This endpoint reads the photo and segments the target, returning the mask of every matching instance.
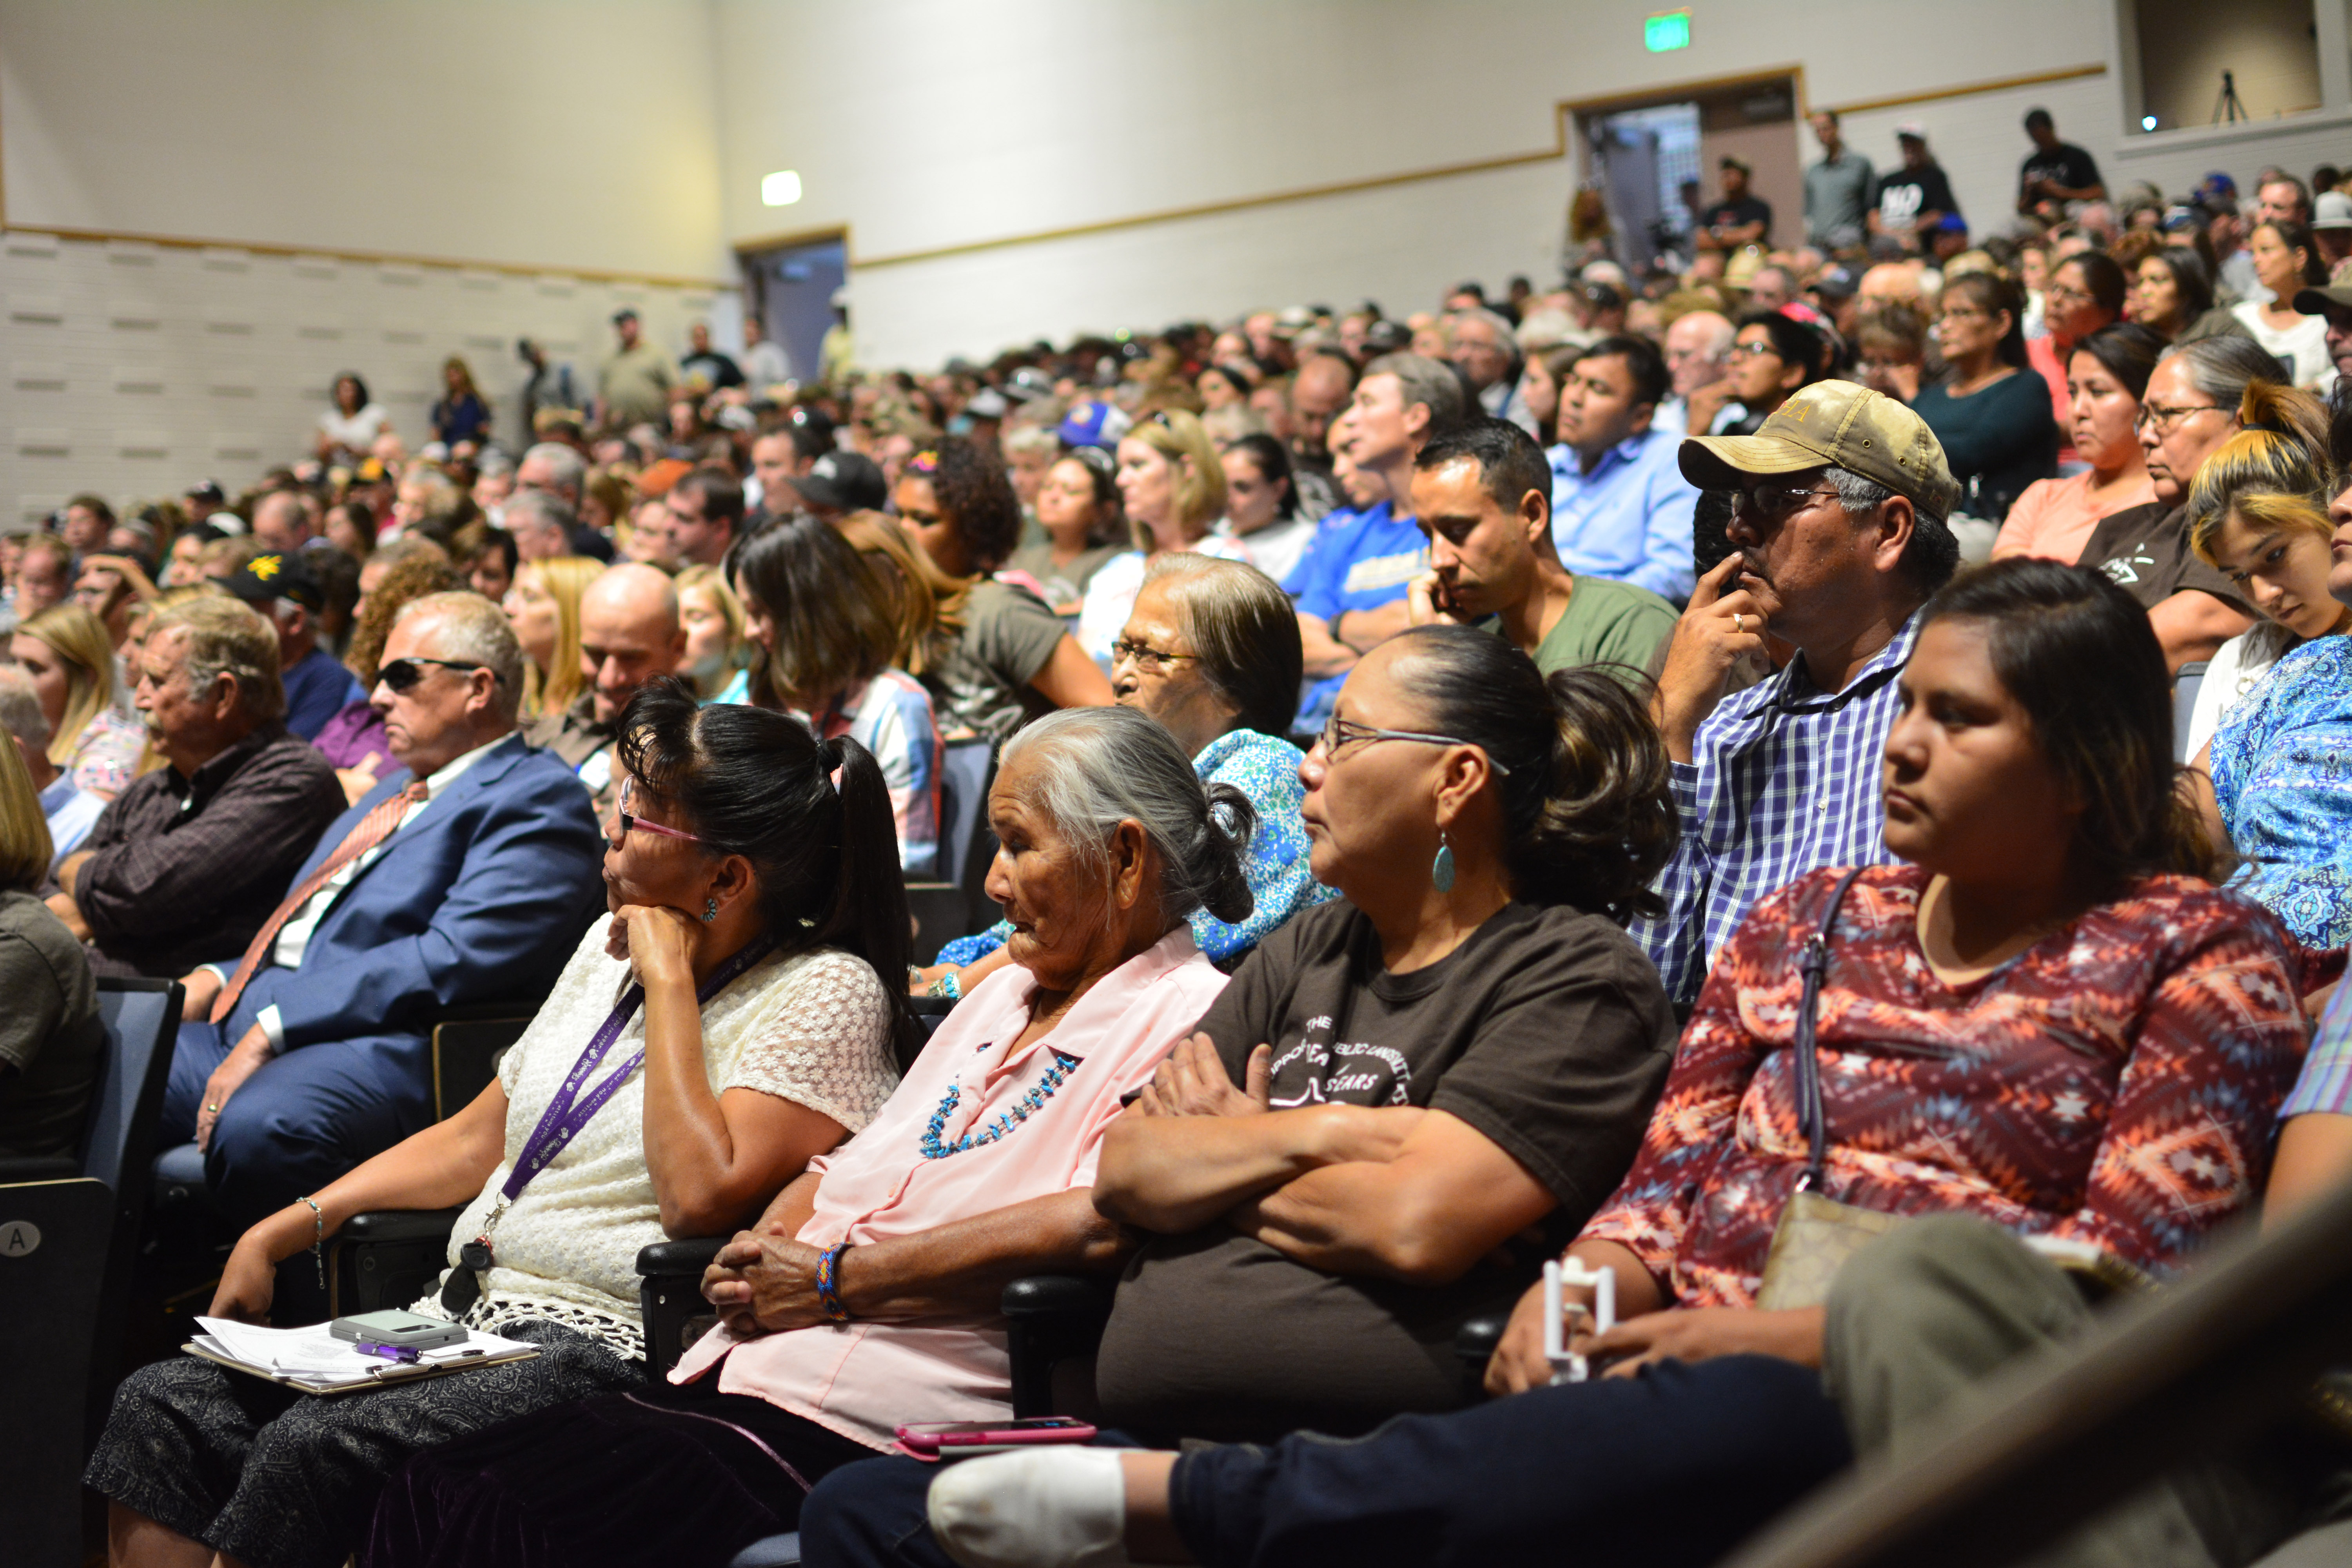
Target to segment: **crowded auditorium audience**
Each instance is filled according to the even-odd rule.
[[[87,1473],[119,1568],[709,1563],[794,1529],[811,1564],[1509,1563],[1582,1551],[1672,1565],[1713,1563],[1838,1473],[1919,1453],[1967,1389],[2013,1359],[2057,1364],[2105,1313],[2058,1264],[2174,1281],[2242,1219],[2285,1215],[2352,1175],[2352,173],[2124,187],[2040,110],[2026,118],[2014,215],[1970,224],[1920,124],[1865,151],[1818,111],[1801,212],[1774,213],[1733,156],[1639,235],[1595,185],[1574,195],[1557,278],[1433,279],[1423,300],[1282,306],[912,370],[861,365],[845,318],[811,364],[747,321],[740,356],[698,321],[667,342],[628,308],[579,374],[529,342],[520,421],[451,356],[396,421],[357,365],[251,484],[71,500],[0,537],[0,1161],[73,1155],[106,1083],[99,1001],[121,976],[179,982],[159,1141],[201,1200],[147,1216],[139,1325]],[[330,1315],[330,1243],[381,1209],[457,1214],[415,1312],[529,1342],[533,1358],[327,1399],[177,1352],[187,1311],[296,1328]],[[2352,1510],[2345,1450],[2283,1426],[2265,1454],[2159,1476],[2039,1562],[2240,1568]],[[1100,1437],[940,1467],[898,1451],[902,1424],[1009,1419],[1019,1378],[1004,1289],[1034,1274],[1090,1276],[1108,1325],[1054,1385]],[[651,1345],[637,1253],[664,1239],[716,1246],[690,1343]],[[1780,1261],[1799,1194],[1907,1222],[1813,1275]],[[438,1024],[510,1013],[505,1054],[446,1102]],[[1456,1334],[1485,1320],[1500,1347],[1465,1375]],[[1575,1265],[1552,1345],[1541,1270]]]

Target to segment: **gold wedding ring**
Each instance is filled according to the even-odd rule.
[[[1735,633],[1744,635],[1744,615],[1736,612],[1733,618]]]

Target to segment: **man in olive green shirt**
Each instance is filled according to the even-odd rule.
[[[1551,469],[1541,448],[1518,426],[1486,418],[1429,440],[1415,458],[1411,506],[1430,546],[1430,568],[1409,587],[1412,624],[1484,625],[1528,654],[1546,675],[1566,668],[1601,664],[1637,690],[1676,626],[1676,612],[1660,595],[1633,584],[1571,574],[1561,562],[1550,531]]]
[[[639,319],[634,309],[623,308],[612,319],[619,339],[620,350],[602,366],[599,376],[598,412],[601,426],[620,430],[643,422],[667,427],[668,395],[679,381],[677,370],[667,356],[642,340]]]

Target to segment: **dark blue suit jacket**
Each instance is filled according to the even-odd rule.
[[[264,1006],[278,1006],[289,1050],[322,1041],[424,1034],[426,1016],[444,1007],[512,998],[538,999],[551,985],[592,918],[604,910],[601,876],[604,844],[585,789],[554,754],[525,746],[518,734],[470,766],[414,826],[403,826],[341,893],[312,934],[298,969],[269,965],[254,977],[226,1024],[226,1039],[239,1039]],[[411,782],[404,768],[387,778],[331,826],[286,891],[300,885],[376,804]]]

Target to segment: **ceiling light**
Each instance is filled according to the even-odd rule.
[[[767,174],[761,181],[761,198],[764,205],[771,207],[793,205],[800,200],[803,195],[801,179],[796,171],[785,170]]]

